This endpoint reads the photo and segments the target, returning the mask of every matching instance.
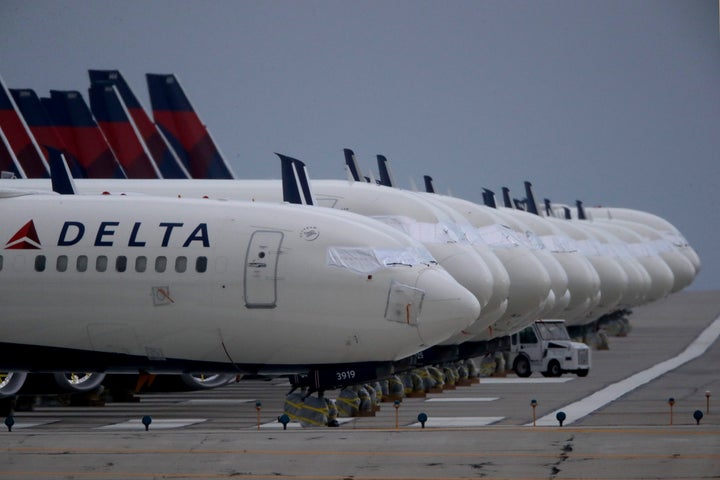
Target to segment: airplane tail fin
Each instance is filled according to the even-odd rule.
[[[86,175],[77,158],[69,154],[65,145],[48,114],[34,90],[30,89],[9,89],[16,103],[32,134],[42,149],[46,159],[50,162],[50,154],[47,147],[49,146],[64,152],[65,158],[71,173],[74,177],[79,178],[85,177]]]
[[[578,213],[578,219],[582,220],[586,220],[587,219],[585,211],[583,206],[583,202],[580,200],[576,200],[576,204]]]
[[[77,158],[88,178],[127,178],[124,171],[91,113],[89,108],[79,91],[64,91],[50,90],[51,97],[41,99],[41,103],[45,106],[59,134],[68,150]]]
[[[63,195],[76,194],[77,190],[62,152],[60,150],[50,146],[45,146],[46,150],[48,151],[51,174],[51,180],[53,191]]]
[[[306,166],[302,161],[277,153],[281,161],[283,192],[283,200],[288,203],[308,205],[314,205],[315,203],[310,189]]]
[[[513,205],[510,198],[510,192],[508,187],[502,187],[502,190],[504,207],[509,208],[513,208]]]
[[[495,199],[495,193],[489,189],[483,188],[483,190],[482,195],[484,204],[489,207],[493,208],[497,208],[496,202]]]
[[[525,181],[524,183],[526,195],[526,208],[528,212],[539,216],[539,213],[532,189],[532,185],[529,181]]]
[[[379,184],[390,187],[394,187],[395,185],[392,175],[388,166],[388,161],[384,155],[377,155],[377,162],[379,170],[380,180]]]
[[[345,159],[345,163],[349,174],[352,180],[360,182],[365,180],[361,173],[359,167],[355,158],[354,152],[350,149],[343,149]]]
[[[425,192],[429,193],[436,193],[432,177],[428,175],[424,175]]]
[[[161,176],[168,179],[188,179],[190,175],[175,151],[169,144],[158,128],[151,120],[147,113],[121,74],[118,70],[89,70],[91,85],[103,85],[109,83],[115,86],[128,112],[138,131],[141,138],[160,172]]]
[[[89,92],[90,107],[100,128],[123,168],[128,178],[163,178],[150,154],[116,87],[110,83],[104,84],[97,82],[91,85]]]
[[[185,154],[178,156],[186,162],[185,166],[193,178],[218,179],[233,179],[235,176],[216,145],[207,129],[198,116],[184,92],[176,76],[171,74],[146,74],[154,120],[170,143],[177,151],[181,151]]]
[[[49,168],[43,154],[25,121],[2,77],[0,77],[0,125],[9,149],[13,152],[13,156],[8,155],[1,158],[3,162],[0,166],[1,170],[13,172],[17,177],[40,178],[47,178],[49,174]]]
[[[555,217],[555,213],[552,208],[552,205],[550,199],[546,198],[544,199],[545,211],[545,216],[548,217]]]

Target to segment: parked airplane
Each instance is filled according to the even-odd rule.
[[[365,183],[330,180],[312,180],[313,194],[319,205],[369,216],[393,226],[421,241],[433,255],[458,281],[462,282],[486,304],[492,295],[492,277],[481,257],[444,211],[412,192]],[[487,339],[511,333],[534,319],[548,298],[551,280],[543,266],[525,246],[516,245],[511,249],[499,249],[493,253],[499,255],[503,267],[509,270],[509,292],[504,310],[500,318],[480,319],[480,323],[467,330],[469,339],[482,334]],[[124,180],[78,179],[76,183],[80,192],[95,193],[106,191],[117,193],[142,193],[166,196],[203,197],[283,202],[281,182],[274,180],[195,180],[191,181],[130,179]],[[48,182],[15,180],[33,188],[48,188]],[[13,185],[7,182],[0,182],[2,186]]]
[[[350,213],[293,205],[178,198],[158,198],[146,195],[63,195],[35,192],[18,184],[13,188],[0,186],[0,212],[6,243],[0,258],[0,289],[3,293],[2,341],[0,347],[0,369],[7,371],[56,372],[80,371],[186,373],[190,372],[308,374],[318,388],[361,382],[391,373],[393,364],[448,338],[469,325],[480,314],[477,299],[443,270],[417,242],[385,225]]]

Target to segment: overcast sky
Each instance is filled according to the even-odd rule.
[[[80,90],[87,99],[88,69],[119,69],[146,108],[150,106],[144,74],[174,72],[238,178],[279,178],[280,167],[273,151],[303,159],[312,178],[344,178],[342,148],[353,148],[365,174],[377,172],[375,154],[385,154],[397,182],[406,189],[422,185],[422,175],[431,174],[439,191],[480,203],[482,186],[499,192],[506,185],[520,198],[524,179],[532,182],[537,196],[571,204],[579,198],[589,205],[621,206],[649,211],[664,217],[680,229],[700,255],[704,269],[690,289],[720,289],[718,182],[720,178],[720,43],[717,0],[637,1],[430,1],[408,0],[358,1],[81,1],[1,0],[0,5],[0,74],[10,88],[33,88],[41,97],[54,90]]]

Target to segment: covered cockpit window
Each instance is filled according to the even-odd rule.
[[[477,235],[488,245],[494,247],[505,247],[507,248],[520,246],[522,243],[515,234],[515,232],[508,227],[500,224],[495,224],[477,228]]]
[[[545,235],[540,238],[550,252],[563,253],[577,252],[579,249],[575,240],[569,237],[556,235]]]
[[[368,274],[384,268],[395,266],[410,266],[434,264],[438,263],[426,249],[419,247],[393,248],[349,247],[329,247],[327,253],[327,265],[345,268],[357,273]]]
[[[543,242],[539,236],[536,232],[529,230],[525,230],[525,237],[526,245],[533,250],[543,250],[546,248]]]
[[[465,240],[463,232],[456,225],[449,222],[439,222],[435,223],[427,222],[420,222],[410,217],[393,215],[391,216],[373,216],[372,218],[395,228],[403,232],[414,239],[424,243],[457,243]]]

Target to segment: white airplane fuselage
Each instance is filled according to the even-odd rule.
[[[314,365],[390,362],[413,355],[456,334],[477,318],[480,307],[475,297],[438,266],[416,242],[390,228],[355,215],[310,207],[262,203],[149,197],[142,195],[87,195],[19,194],[5,190],[0,198],[1,240],[5,243],[0,255],[2,370],[57,371],[124,371],[185,372],[190,371],[301,372]]]

